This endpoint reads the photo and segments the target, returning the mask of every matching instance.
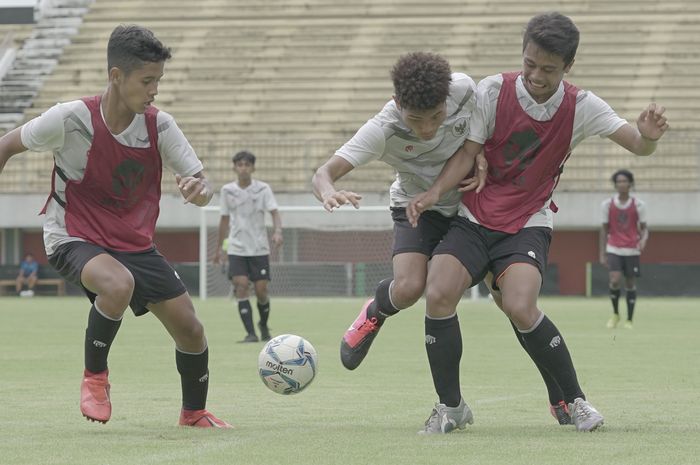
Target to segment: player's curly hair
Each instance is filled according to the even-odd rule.
[[[630,184],[634,184],[634,177],[632,172],[628,170],[624,169],[619,169],[621,170],[617,170],[611,177],[611,180],[613,184],[616,182],[618,176],[622,175],[626,177],[628,180]]]
[[[400,57],[392,69],[391,74],[395,97],[401,107],[405,109],[416,110],[425,110],[432,109],[444,102],[449,94],[449,88],[451,80],[451,70],[448,61],[440,55],[428,52],[412,52]]]
[[[549,12],[534,16],[527,24],[523,37],[523,52],[530,40],[549,53],[560,56],[563,60],[566,67],[574,60],[579,42],[579,31],[571,19],[557,12]]]
[[[122,24],[116,27],[111,34],[107,48],[107,54],[108,72],[112,67],[117,67],[127,75],[136,69],[141,67],[146,63],[157,63],[165,61],[171,58],[171,50],[155,37],[152,31],[141,26],[131,24],[127,25]]]

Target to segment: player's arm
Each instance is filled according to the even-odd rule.
[[[414,197],[409,204],[406,211],[409,222],[415,227],[422,212],[429,209],[438,202],[439,198],[447,192],[459,185],[462,180],[472,171],[476,156],[482,151],[482,144],[467,140],[463,146],[446,162],[441,172],[432,185],[429,190]]]
[[[355,208],[359,208],[359,201],[363,196],[351,191],[336,190],[334,183],[343,176],[350,172],[354,167],[350,162],[337,155],[333,155],[326,163],[317,169],[312,179],[313,192],[316,198],[322,202],[324,209],[331,212],[336,208],[349,203],[353,205]]]
[[[213,195],[213,191],[203,171],[200,171],[191,176],[183,177],[177,174],[175,177],[180,191],[185,200],[185,203],[192,203],[198,206],[204,206],[209,203]]]
[[[229,227],[230,215],[221,215],[220,218],[218,230],[218,237],[217,246],[214,259],[214,263],[221,264],[223,263],[224,254],[222,249],[222,245],[224,241],[229,235]]]
[[[10,158],[16,154],[24,152],[28,150],[23,144],[21,138],[21,126],[12,130],[1,137],[0,138],[0,173],[2,173],[5,165]]]
[[[643,222],[639,223],[639,233],[640,237],[639,244],[639,248],[640,252],[643,251],[646,246],[648,240],[649,234],[649,230],[648,230],[646,222]]]
[[[603,223],[600,230],[599,239],[599,260],[601,264],[605,265],[607,264],[606,255],[606,249],[607,241],[609,230],[609,223]]]
[[[647,156],[654,152],[656,148],[657,142],[664,134],[669,127],[666,117],[664,116],[665,108],[652,102],[639,116],[636,123],[636,128],[629,124],[625,124],[608,137],[614,142],[639,156]]]
[[[278,208],[270,211],[272,219],[273,225],[273,233],[271,238],[274,248],[281,247],[283,240],[281,217]]]

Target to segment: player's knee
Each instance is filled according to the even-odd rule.
[[[421,279],[401,278],[403,279],[395,279],[391,288],[391,297],[395,304],[405,308],[414,304],[422,296],[425,289],[425,282]]]
[[[112,301],[125,308],[129,303],[133,294],[135,284],[133,276],[128,272],[112,274],[103,284],[101,291],[99,295]]]
[[[427,313],[429,317],[436,318],[443,318],[452,315],[456,309],[456,305],[459,300],[459,297],[456,298],[451,291],[443,286],[435,285],[428,285],[425,291],[427,306]]]

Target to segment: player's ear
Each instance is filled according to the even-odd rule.
[[[569,64],[565,66],[564,71],[565,74],[569,73],[569,72],[573,65],[575,61],[575,59],[572,59],[572,60]]]
[[[119,85],[123,79],[123,73],[120,69],[116,67],[112,67],[109,71],[109,82],[112,83]]]

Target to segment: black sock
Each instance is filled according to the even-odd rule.
[[[559,402],[564,400],[564,396],[562,391],[556,381],[549,372],[540,365],[531,354],[525,341],[523,335],[511,321],[511,325],[516,335],[518,341],[522,347],[528,354],[535,364],[541,375],[547,389],[550,405],[557,405]]]
[[[107,361],[109,350],[121,324],[122,320],[115,321],[106,317],[98,311],[94,304],[90,310],[88,318],[88,323],[85,335],[85,368],[93,373],[99,373],[107,370]]]
[[[458,319],[456,313],[453,317],[440,320],[425,318],[425,337],[426,349],[435,388],[439,398],[439,402],[449,407],[455,407],[459,405],[461,398],[459,375],[459,368],[462,352],[462,338]]]
[[[188,354],[176,349],[176,363],[177,369],[181,377],[182,397],[182,405],[185,410],[198,410],[205,409],[207,397],[209,376],[208,367],[208,347],[201,354]]]
[[[620,297],[621,291],[620,289],[611,289],[613,288],[609,289],[610,294],[610,298],[612,302],[614,314],[619,314],[618,306]]]
[[[263,304],[264,303],[257,302],[257,306],[260,318],[260,322],[259,322],[261,326],[267,326],[267,322],[269,317],[270,305],[269,299],[267,302]]]
[[[635,307],[637,294],[635,289],[626,289],[627,317],[628,321],[632,321]]]
[[[392,304],[390,294],[391,283],[393,282],[393,278],[388,278],[381,281],[376,289],[374,302],[368,309],[368,317],[374,316],[381,320],[382,320],[397,313],[401,310],[398,309]]]
[[[551,374],[563,392],[565,401],[570,404],[577,397],[585,398],[579,384],[569,351],[559,331],[546,315],[542,315],[542,321],[530,332],[522,333],[524,341],[528,348],[528,352],[535,362]]]
[[[252,308],[249,300],[248,299],[244,300],[238,300],[238,309],[240,317],[243,323],[245,329],[248,334],[254,335],[255,333],[253,322]]]

